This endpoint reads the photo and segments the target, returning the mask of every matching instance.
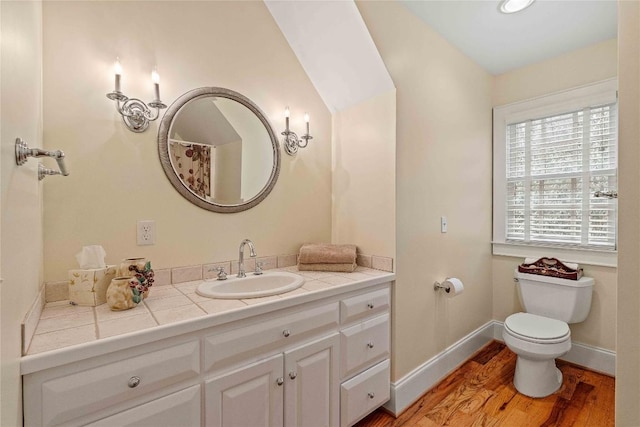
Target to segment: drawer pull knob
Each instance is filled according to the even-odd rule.
[[[290,330],[287,329],[283,331],[284,338],[285,337],[289,337],[291,333]]]
[[[369,342],[368,341],[367,346],[369,349],[373,349],[374,348],[374,344],[373,342]]]
[[[141,380],[138,376],[134,376],[130,378],[128,382],[128,387],[133,388],[137,387],[140,384]]]
[[[290,379],[293,380],[297,377],[297,373],[293,371],[292,370],[289,374]]]
[[[279,377],[276,381],[276,382],[278,386],[282,386],[284,383],[284,379],[281,377]]]
[[[374,399],[375,397],[375,393],[371,392],[370,393],[369,391],[368,396],[370,399]]]
[[[368,303],[367,306],[369,309],[373,309],[374,308],[374,304],[372,303]]]

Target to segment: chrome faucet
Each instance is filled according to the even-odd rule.
[[[239,255],[238,272],[237,277],[242,278],[246,277],[246,274],[244,266],[244,248],[245,244],[248,244],[250,249],[250,257],[254,258],[257,256],[254,245],[252,241],[248,239],[244,239],[241,243],[239,249]]]

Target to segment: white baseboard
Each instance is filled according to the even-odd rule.
[[[449,347],[391,385],[390,400],[383,406],[389,411],[397,416],[425,393],[472,356],[476,352],[492,340],[502,341],[503,322],[495,321],[490,321]],[[578,343],[572,343],[572,350],[561,359],[614,377],[616,352]]]
[[[427,391],[468,359],[476,352],[494,339],[494,323],[490,321],[443,351],[396,382],[391,384],[390,400],[383,406],[397,416]]]

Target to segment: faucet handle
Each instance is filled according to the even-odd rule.
[[[262,268],[265,264],[266,263],[262,261],[258,261],[257,263],[256,261],[256,266],[255,268],[254,275],[259,275],[263,274],[263,270]]]
[[[227,274],[224,270],[224,267],[222,266],[216,268],[216,269],[218,272],[217,276],[217,280],[226,280],[227,278]]]

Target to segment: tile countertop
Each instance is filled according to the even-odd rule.
[[[66,301],[47,303],[44,308],[31,343],[22,364],[25,371],[25,362],[37,361],[50,354],[62,356],[70,350],[90,347],[100,343],[108,344],[111,351],[116,350],[113,345],[121,338],[122,344],[115,347],[125,347],[134,343],[141,343],[180,333],[180,326],[192,324],[200,319],[221,319],[216,322],[207,322],[213,325],[293,305],[336,293],[339,288],[352,287],[356,290],[358,284],[371,285],[396,280],[393,273],[358,266],[354,273],[298,271],[296,266],[266,271],[287,271],[302,275],[306,281],[301,287],[291,292],[268,297],[247,299],[211,299],[196,294],[196,289],[202,280],[152,287],[148,298],[133,309],[122,311],[111,311],[107,304],[95,307],[75,306]],[[169,328],[173,329],[168,333],[153,334]],[[124,337],[135,339],[123,341]],[[96,355],[101,353],[88,351]]]

